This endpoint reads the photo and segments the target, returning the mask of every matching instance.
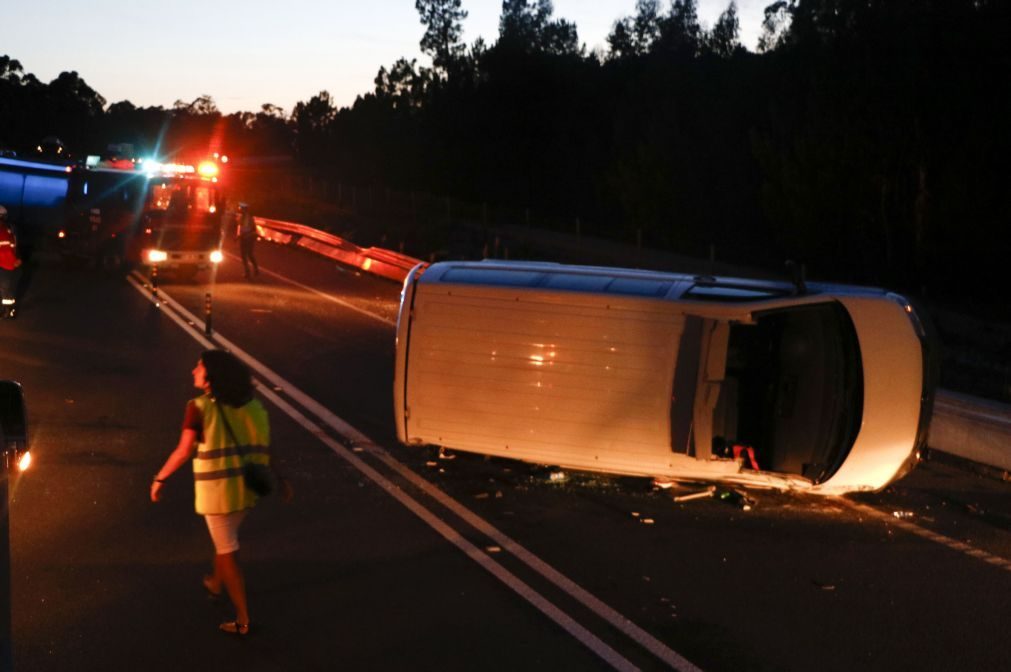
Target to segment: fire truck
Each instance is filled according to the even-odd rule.
[[[225,198],[222,181],[222,165],[228,160],[217,156],[196,163],[166,163],[150,160],[90,157],[83,165],[74,166],[69,175],[64,225],[57,235],[60,252],[66,258],[88,259],[107,271],[143,265],[172,272],[185,279],[221,263],[225,210]]]

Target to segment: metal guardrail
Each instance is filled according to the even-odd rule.
[[[363,248],[338,236],[300,224],[258,217],[253,218],[261,238],[282,244],[294,244],[368,273],[399,282],[402,282],[410,270],[422,262],[410,256],[382,248],[375,247]]]
[[[928,447],[957,457],[1005,471],[1011,471],[1011,406],[945,390],[937,390],[928,437]],[[301,224],[254,217],[261,238],[282,244],[294,244],[363,271],[402,283],[411,269],[423,262],[407,255],[376,247],[362,248],[340,237]]]
[[[928,446],[932,449],[1005,471],[1011,471],[1011,406],[946,390],[938,390],[928,436]]]

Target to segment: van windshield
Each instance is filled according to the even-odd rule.
[[[727,345],[726,367],[713,415],[713,451],[719,455],[727,444],[737,443],[754,446],[760,469],[802,476],[817,484],[832,476],[847,456],[861,424],[863,399],[863,376],[858,340],[851,319],[841,304],[834,303],[797,307],[756,315],[756,324],[732,324]]]

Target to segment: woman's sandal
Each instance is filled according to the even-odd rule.
[[[223,632],[236,635],[243,636],[249,635],[250,627],[249,623],[241,624],[235,621],[230,621],[228,622],[224,622],[219,625],[219,629]]]
[[[213,600],[218,600],[222,595],[222,591],[219,587],[218,591],[212,590],[213,581],[211,576],[205,575],[202,580],[203,586],[206,591],[208,599]]]

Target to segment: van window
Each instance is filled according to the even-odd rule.
[[[489,271],[484,269],[454,268],[446,272],[442,277],[442,282],[465,284],[507,286],[536,286],[543,274],[539,272],[502,270]]]
[[[672,282],[629,278],[615,278],[608,288],[609,293],[621,294],[648,297],[661,297],[666,295],[672,286]]]
[[[543,284],[546,288],[585,292],[600,292],[605,291],[612,278],[605,276],[582,274],[565,273],[561,274],[552,274],[548,276],[547,281]]]
[[[735,302],[742,301],[755,301],[772,299],[787,296],[787,291],[774,288],[751,287],[720,285],[700,285],[696,284],[684,294],[684,298],[717,301]]]

